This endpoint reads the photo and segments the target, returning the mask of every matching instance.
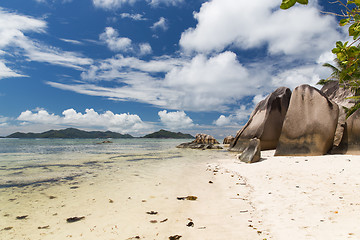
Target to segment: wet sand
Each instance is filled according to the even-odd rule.
[[[118,159],[125,156],[110,155],[88,160],[89,169],[81,176],[66,180],[19,187],[0,189],[0,239],[199,239],[261,239],[327,239],[360,239],[360,156],[280,157],[273,157],[274,151],[262,151],[263,160],[259,163],[251,164],[240,163],[233,153],[214,151],[182,150],[166,160],[159,158],[143,161],[124,161],[117,163]],[[135,157],[130,155],[128,160]]]
[[[188,157],[183,158],[179,157],[157,162],[146,161],[136,162],[127,161],[119,165],[111,166],[111,160],[116,162],[117,156],[106,156],[102,159],[90,159],[97,163],[93,167],[101,167],[103,171],[94,171],[69,180],[2,189],[0,189],[0,239],[171,239],[202,239],[263,239],[262,233],[258,233],[258,229],[248,225],[253,225],[250,214],[251,206],[248,201],[249,189],[244,185],[239,177],[227,171],[222,171],[217,168],[219,157],[228,154],[211,151],[184,150]]]

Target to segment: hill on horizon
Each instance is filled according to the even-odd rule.
[[[158,131],[144,136],[141,138],[157,138],[174,139],[191,139],[195,138],[195,137],[189,134],[185,134],[180,132],[176,133],[175,132],[167,131],[162,129]]]
[[[122,134],[114,132],[108,131],[104,132],[100,131],[85,131],[74,128],[66,128],[68,129],[58,130],[51,130],[41,133],[28,133],[16,132],[5,137],[8,138],[115,138],[132,138],[134,137],[129,134]]]

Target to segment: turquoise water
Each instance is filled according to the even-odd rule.
[[[96,177],[100,171],[123,168],[129,164],[136,164],[140,167],[143,163],[150,164],[156,164],[157,161],[162,161],[171,160],[183,157],[186,151],[182,151],[175,148],[178,144],[191,140],[147,139],[111,139],[111,143],[99,144],[104,140],[100,139],[0,139],[0,188],[35,186],[37,185],[68,181],[78,178],[83,178],[89,176]]]

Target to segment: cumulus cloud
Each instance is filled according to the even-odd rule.
[[[47,82],[51,86],[88,95],[105,97],[119,101],[135,101],[149,104],[166,109],[200,111],[217,111],[225,113],[232,112],[234,105],[249,97],[257,96],[254,101],[279,86],[285,85],[291,87],[305,83],[315,84],[319,78],[326,77],[326,72],[319,66],[320,62],[330,58],[329,52],[335,40],[341,38],[341,33],[336,32],[336,17],[321,15],[315,2],[304,7],[296,6],[287,11],[279,10],[279,1],[271,0],[248,1],[226,0],[213,0],[204,3],[198,13],[193,14],[198,22],[196,27],[187,30],[181,35],[180,44],[187,54],[181,51],[180,55],[153,57],[146,61],[136,57],[124,56],[124,52],[142,54],[151,53],[151,47],[148,43],[133,44],[130,38],[124,45],[117,30],[108,27],[100,38],[109,48],[123,53],[108,59],[98,60],[81,74],[82,82],[67,83]],[[228,118],[242,122],[241,113],[234,113],[227,116],[223,115],[217,124],[225,124]],[[251,56],[248,51],[243,57],[243,50],[253,50],[261,47],[267,50],[263,57]],[[153,25],[153,29],[160,29],[166,22],[166,18],[161,18]],[[110,86],[102,81],[112,81]],[[115,1],[103,1],[109,3]]]
[[[165,125],[167,128],[172,129],[188,129],[194,127],[194,125],[193,120],[189,117],[188,117],[184,111],[168,112],[166,111],[168,110],[162,110],[164,111],[159,111],[158,114],[160,118],[161,123]]]
[[[139,116],[137,115],[126,113],[119,114],[115,114],[111,111],[107,111],[103,113],[99,113],[92,109],[86,109],[84,114],[73,109],[68,109],[62,112],[62,116],[57,115],[48,113],[46,110],[39,110],[34,112],[27,110],[21,113],[17,120],[22,121],[29,123],[34,123],[58,125],[66,126],[83,127],[95,127],[102,128],[108,130],[116,131],[124,133],[135,133],[146,128],[147,124],[143,122]]]
[[[220,127],[227,126],[237,126],[245,124],[248,119],[250,115],[253,110],[253,106],[255,105],[251,105],[245,106],[247,105],[241,105],[239,109],[237,109],[234,113],[227,116],[223,115],[219,115],[221,116],[216,120],[213,123],[217,126],[222,126]]]
[[[160,17],[160,19],[152,25],[151,29],[155,30],[160,29],[164,31],[166,31],[168,28],[168,22],[166,18],[162,17]]]
[[[171,104],[179,109],[199,110],[208,111],[212,109],[226,110],[226,104],[242,98],[252,93],[256,93],[259,87],[261,87],[259,80],[246,69],[242,64],[237,61],[236,54],[232,52],[225,52],[209,58],[204,55],[196,55],[191,61],[187,62],[182,66],[174,68],[165,75],[164,86],[179,90],[178,98]]]
[[[236,47],[240,49],[248,49],[258,47],[267,46],[270,54],[301,54],[303,58],[317,56],[323,52],[331,49],[336,40],[340,38],[340,34],[336,30],[336,20],[333,16],[325,15],[321,15],[315,3],[305,6],[296,6],[286,11],[279,9],[279,0],[273,0],[243,1],[234,0],[212,0],[214,1],[205,2],[198,13],[194,13],[194,17],[198,22],[197,27],[189,29],[182,34],[180,42],[181,47],[188,51],[206,52],[221,51],[227,47]]]
[[[290,88],[293,89],[298,86],[305,83],[315,86],[317,82],[321,79],[318,73],[322,71],[327,71],[325,69],[321,70],[320,71],[321,66],[304,66],[296,68],[288,69],[272,77],[272,84],[277,87],[285,86]],[[319,72],[315,70],[319,68]]]
[[[246,96],[259,94],[260,89],[267,85],[262,82],[239,62],[237,61],[236,54],[229,52],[225,52],[209,58],[207,56],[200,54],[191,59],[163,57],[154,59],[146,62],[136,58],[126,57],[119,55],[93,66],[81,75],[83,79],[90,82],[109,81],[113,81],[114,87],[109,87],[101,86],[101,83],[96,84],[73,84],[67,85],[54,82],[48,82],[51,86],[90,95],[99,96],[104,96],[114,100],[127,101],[135,101],[149,103],[156,106],[171,109],[199,111],[212,111],[216,109],[223,111],[227,110],[227,105]]]
[[[151,53],[152,51],[151,45],[148,43],[133,44],[131,39],[130,39],[126,37],[119,37],[119,34],[117,30],[111,27],[106,27],[104,32],[99,35],[99,39],[106,44],[109,49],[115,52],[127,52],[136,53],[140,55],[146,55]]]
[[[104,32],[100,34],[99,39],[107,44],[108,48],[113,51],[129,51],[129,47],[130,48],[132,43],[131,39],[124,37],[119,37],[119,34],[114,28],[110,27],[106,27]]]
[[[151,54],[152,52],[152,48],[150,44],[148,43],[143,43],[139,44],[139,51],[140,55],[144,55]]]

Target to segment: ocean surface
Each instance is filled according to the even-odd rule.
[[[146,214],[147,211],[156,210],[173,215],[172,211],[182,211],[177,196],[199,195],[205,189],[191,190],[201,183],[208,184],[212,173],[207,172],[208,163],[213,163],[229,154],[226,150],[205,150],[181,149],[175,148],[178,144],[191,141],[191,139],[108,139],[113,143],[102,143],[104,139],[0,139],[0,240],[37,239],[45,240],[82,239],[131,239],[139,234],[155,239],[167,239],[168,237],[152,237],[156,234],[168,234],[171,229],[158,231],[151,222],[153,216]],[[67,218],[81,217],[81,222],[68,224]]]
[[[158,161],[169,161],[175,159],[180,159],[187,151],[180,151],[175,148],[179,143],[190,141],[186,139],[175,140],[171,139],[137,139],[109,139],[112,143],[102,143],[104,139],[0,139],[0,188],[17,187],[62,181],[72,180],[77,177],[88,175],[95,175],[104,170],[111,171],[129,163],[137,164],[141,166],[143,162],[154,164]]]

